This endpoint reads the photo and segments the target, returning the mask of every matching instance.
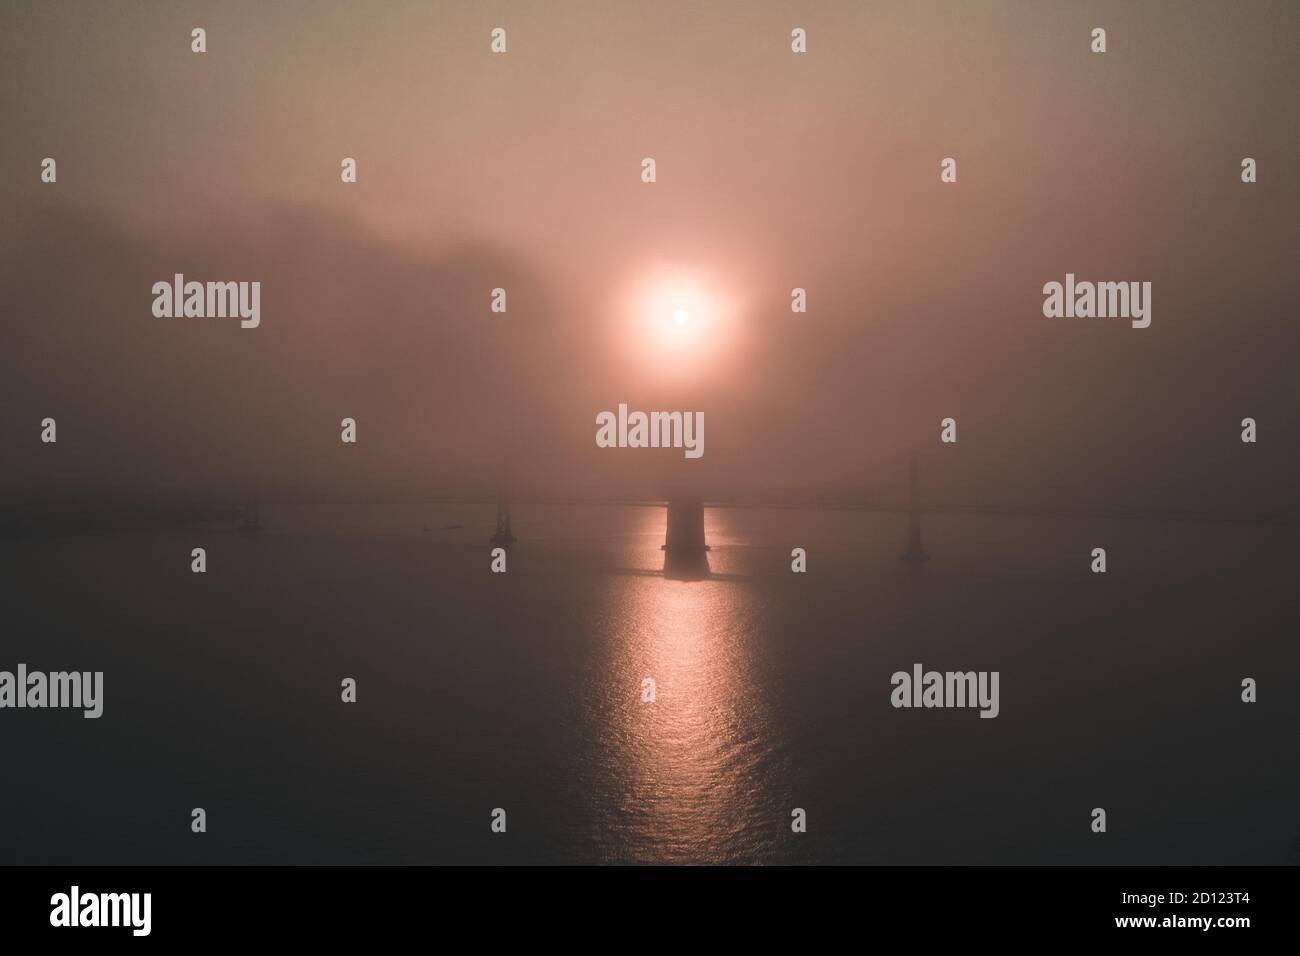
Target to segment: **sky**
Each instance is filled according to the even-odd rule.
[[[1290,2],[1199,3],[933,2],[550,2],[275,3],[6,3],[0,18],[0,175],[8,186],[0,232],[2,498],[9,503],[34,496],[123,494],[332,499],[513,494],[655,497],[684,488],[715,497],[814,489],[897,500],[913,452],[933,497],[957,503],[1292,511],[1300,431],[1296,384],[1300,189],[1291,167],[1300,151],[1300,7]],[[190,279],[262,282],[262,325],[153,317],[151,284],[180,272]],[[1151,281],[1152,324],[1044,317],[1042,286],[1069,273],[1094,281]],[[595,415],[619,407],[704,412],[706,452],[597,448]],[[668,326],[676,298],[692,315],[681,335]],[[58,445],[39,443],[41,419],[57,419]],[[341,418],[357,419],[357,445],[339,442]],[[939,443],[942,418],[957,419],[957,444]],[[1259,421],[1258,444],[1239,441],[1245,416]],[[1258,183],[1241,183],[1241,158],[1257,159]],[[494,287],[508,289],[507,313],[489,311]],[[340,182],[342,158],[357,159],[358,182]],[[807,30],[807,54],[790,52],[792,28]],[[1090,52],[1092,28],[1107,29],[1107,53]],[[507,29],[507,52],[491,53],[490,30]],[[790,311],[792,288],[807,289],[808,312]],[[207,30],[207,53],[190,52],[192,28]],[[942,158],[957,159],[957,182],[940,182]],[[42,158],[57,159],[57,183],[41,182]],[[656,159],[656,182],[641,182],[643,158]]]

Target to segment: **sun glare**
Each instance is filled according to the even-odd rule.
[[[629,359],[636,370],[648,376],[648,381],[716,382],[733,369],[746,336],[742,321],[743,301],[738,292],[741,283],[733,276],[692,265],[660,261],[641,261],[628,270],[629,280],[621,290],[616,321],[610,328],[615,349]]]

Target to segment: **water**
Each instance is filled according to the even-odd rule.
[[[919,572],[898,559],[908,541],[903,515],[708,509],[709,578],[695,581],[665,579],[662,508],[517,506],[507,575],[488,573],[494,509],[474,506],[265,506],[267,533],[254,539],[217,529],[0,541],[5,603],[0,668],[104,670],[106,715],[97,722],[68,711],[1,711],[0,863],[424,863],[447,862],[1282,863],[1300,832],[1300,776],[1294,756],[1300,704],[1297,600],[1284,528],[974,517],[926,519],[924,544],[934,559]],[[890,675],[917,662],[938,670],[1000,670],[1001,716],[979,720],[976,710],[896,710],[889,705]],[[1089,551],[1107,547],[1109,573],[1089,574]],[[808,549],[808,574],[790,573],[790,548]],[[1240,680],[1258,679],[1260,703],[1240,702]],[[1109,832],[1090,833],[1091,808],[1107,808]],[[206,546],[208,573],[191,574],[189,552]],[[209,832],[190,833],[190,808],[207,810]],[[358,703],[339,702],[342,678],[358,680]],[[507,810],[507,834],[490,833],[490,812]],[[808,833],[790,832],[794,807],[807,810]],[[641,702],[643,678],[656,681],[656,702]]]

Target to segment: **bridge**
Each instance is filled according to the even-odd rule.
[[[626,506],[667,508],[664,550],[671,559],[680,560],[701,555],[708,550],[704,527],[705,509],[803,510],[894,513],[908,516],[908,543],[902,559],[918,564],[930,560],[922,544],[921,519],[923,515],[946,515],[1221,523],[1286,527],[1300,525],[1300,514],[1179,509],[1163,510],[1141,510],[1074,508],[1066,506],[1018,506],[947,503],[923,500],[920,491],[920,474],[915,455],[909,464],[908,499],[905,503],[816,496],[802,498],[792,495],[779,495],[763,501],[750,498],[692,498],[656,499],[608,497],[522,497],[508,501],[498,497],[455,497],[424,499],[432,503],[495,504],[497,508],[497,531],[491,543],[507,546],[517,540],[511,530],[511,506],[535,504],[567,506]]]

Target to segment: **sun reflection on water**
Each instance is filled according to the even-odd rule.
[[[751,597],[740,583],[723,579],[679,580],[643,574],[612,579],[606,635],[607,644],[597,669],[602,727],[597,786],[611,798],[611,819],[601,819],[600,826],[613,828],[602,840],[613,859],[716,861],[751,860],[761,845],[754,828],[782,827],[781,819],[759,805],[771,753],[770,719],[754,669],[755,628],[761,624]],[[651,511],[646,520],[659,531],[642,536],[642,542],[662,541],[663,511]],[[642,567],[664,559],[657,549],[639,551],[633,558]],[[655,701],[642,701],[643,679],[655,682]],[[713,538],[717,519],[706,511],[706,533]]]

